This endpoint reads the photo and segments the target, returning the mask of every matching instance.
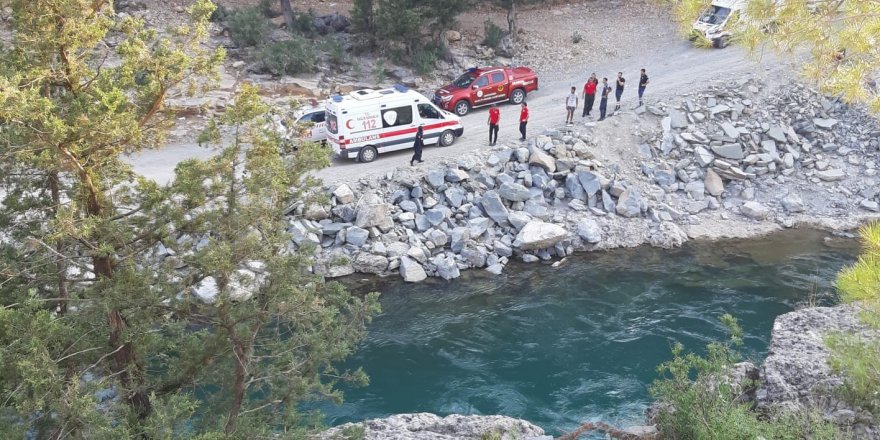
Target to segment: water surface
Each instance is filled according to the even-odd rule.
[[[434,279],[417,285],[376,279],[359,281],[359,289],[381,290],[383,313],[370,325],[368,338],[347,366],[362,365],[372,380],[368,387],[346,390],[344,405],[323,407],[329,425],[411,412],[499,414],[526,419],[553,433],[569,430],[587,420],[601,420],[619,425],[640,424],[649,399],[648,384],[657,377],[656,365],[669,359],[672,341],[680,341],[689,349],[701,352],[706,343],[726,335],[717,318],[724,313],[737,315],[745,332],[745,356],[758,360],[764,356],[774,318],[809,302],[827,304],[835,301],[829,285],[838,269],[854,260],[858,248],[853,240],[826,239],[827,235],[816,231],[788,231],[761,240],[691,244],[673,251],[645,247],[569,257],[562,266],[516,264],[507,267],[504,275],[495,278],[481,271],[465,271],[463,278],[449,282]]]

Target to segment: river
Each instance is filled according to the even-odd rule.
[[[380,290],[383,313],[369,326],[369,336],[345,367],[362,365],[372,380],[369,386],[345,390],[345,404],[321,407],[328,425],[411,412],[499,414],[525,419],[556,435],[586,421],[600,420],[619,425],[641,424],[649,400],[648,386],[657,376],[656,365],[669,359],[673,341],[681,341],[687,349],[702,352],[707,342],[725,337],[717,317],[726,312],[738,317],[745,333],[743,352],[748,359],[760,360],[766,352],[774,317],[809,303],[826,305],[836,301],[831,287],[836,271],[853,262],[858,250],[855,240],[837,239],[815,230],[788,231],[757,240],[692,243],[674,251],[643,247],[571,256],[561,266],[512,264],[498,278],[481,271],[467,271],[462,278],[449,282],[431,279],[418,285],[378,279],[348,280],[359,290]]]

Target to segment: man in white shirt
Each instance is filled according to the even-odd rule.
[[[566,98],[566,104],[567,114],[566,123],[569,125],[573,125],[573,118],[575,110],[578,105],[578,97],[576,93],[576,87],[572,86],[571,88],[571,92]]]

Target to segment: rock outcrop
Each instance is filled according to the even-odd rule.
[[[415,414],[398,414],[386,418],[369,420],[364,422],[346,424],[324,431],[312,440],[340,440],[348,438],[347,433],[358,432],[357,438],[365,440],[479,440],[487,438],[500,438],[506,440],[552,440],[552,436],[545,435],[543,429],[525,421],[503,416],[475,416],[453,415],[442,417],[428,413],[419,413]],[[495,435],[499,437],[489,437]]]

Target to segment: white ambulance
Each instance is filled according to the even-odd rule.
[[[426,97],[403,86],[396,85],[390,88],[379,90],[365,89],[352,92],[347,95],[333,95],[326,102],[326,122],[327,140],[337,155],[363,162],[371,162],[381,153],[412,148],[418,127],[423,126],[425,145],[436,144],[447,147],[463,134],[463,127],[458,116],[438,108]]]

